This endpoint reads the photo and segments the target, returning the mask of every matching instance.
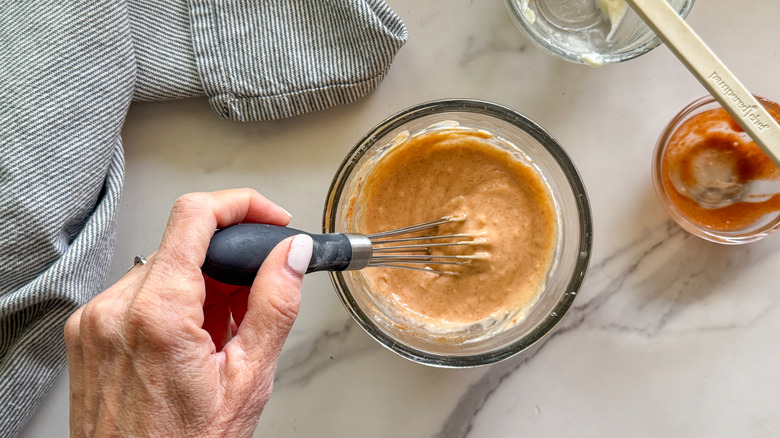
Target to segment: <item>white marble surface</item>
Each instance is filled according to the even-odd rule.
[[[283,121],[239,124],[217,119],[204,99],[133,105],[124,132],[127,172],[112,278],[118,278],[136,253],[150,253],[157,246],[172,202],[182,192],[252,186],[292,212],[294,226],[318,231],[327,187],[343,156],[365,132],[393,112],[435,98],[468,97],[490,100],[512,107],[540,123],[565,146],[584,178],[593,208],[595,242],[591,266],[581,293],[559,327],[538,349],[493,366],[464,370],[433,369],[404,360],[376,344],[349,319],[324,273],[306,277],[301,313],[280,360],[274,394],[261,419],[256,437],[670,437],[780,437],[780,235],[744,247],[723,247],[690,237],[670,221],[654,197],[650,176],[650,160],[656,138],[667,121],[686,104],[706,93],[664,46],[624,64],[597,69],[567,63],[539,51],[515,28],[501,0],[388,0],[408,26],[410,38],[377,91],[353,104]],[[776,0],[699,0],[687,20],[752,92],[780,100],[780,3]],[[26,438],[67,435],[67,379],[62,378],[22,436]]]

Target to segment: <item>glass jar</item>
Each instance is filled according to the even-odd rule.
[[[625,61],[644,54],[659,45],[661,41],[634,11],[631,7],[627,7],[626,12],[613,31],[610,21],[601,11],[594,0],[505,0],[514,20],[518,26],[538,47],[567,61],[597,66]],[[694,0],[667,0],[683,19],[687,16],[693,6]]]
[[[780,171],[728,114],[712,96],[705,96],[689,104],[668,123],[657,142],[652,163],[652,174],[655,191],[660,202],[673,219],[686,231],[708,241],[730,245],[750,243],[764,238],[780,227]],[[776,118],[780,118],[780,104],[756,96],[757,100]]]

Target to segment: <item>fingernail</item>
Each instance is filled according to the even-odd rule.
[[[305,234],[295,235],[291,244],[287,259],[287,265],[291,270],[301,276],[305,274],[311,259],[313,247],[313,242],[311,237]]]
[[[292,219],[292,214],[285,209],[281,207],[278,207],[287,214],[290,219]]]

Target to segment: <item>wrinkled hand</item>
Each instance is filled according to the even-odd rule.
[[[73,314],[65,326],[70,383],[70,436],[138,436],[191,437],[214,436],[251,437],[271,392],[277,358],[298,312],[302,279],[311,254],[311,238],[298,236],[281,242],[265,261],[251,288],[229,287],[204,278],[200,270],[214,229],[240,222],[260,222],[286,226],[290,219],[287,213],[252,190],[243,189],[219,192],[184,195],[174,205],[159,249],[145,265],[135,267],[119,281]]]

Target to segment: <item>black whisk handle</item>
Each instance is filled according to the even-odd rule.
[[[346,269],[352,260],[352,249],[349,238],[343,234],[311,234],[292,228],[263,224],[238,224],[217,231],[211,240],[202,270],[208,276],[223,283],[248,286],[252,284],[258,270],[273,248],[284,239],[299,234],[307,234],[313,238],[313,253],[307,272],[322,271],[338,271]]]

